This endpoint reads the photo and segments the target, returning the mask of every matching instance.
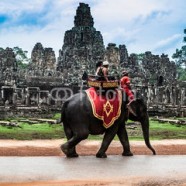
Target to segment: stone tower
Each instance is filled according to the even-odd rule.
[[[122,71],[125,66],[125,68],[127,67],[129,58],[127,49],[125,45],[119,45],[119,47],[117,47],[115,43],[109,43],[106,49],[104,59],[108,61],[109,63],[109,70],[111,75],[117,75],[117,74],[121,75],[121,71]]]
[[[64,41],[64,43],[62,47],[62,50],[60,50],[58,61],[58,65],[57,69],[62,71],[70,69],[70,72],[78,72],[78,68],[80,71],[82,67],[86,68],[89,73],[93,73],[92,72],[95,68],[96,61],[103,60],[104,56],[104,50],[105,50],[103,42],[103,38],[99,30],[98,32],[94,27],[94,23],[93,18],[90,11],[90,7],[86,4],[84,3],[80,3],[78,8],[77,8],[75,17],[74,18],[74,26],[72,29],[65,32]]]
[[[56,59],[55,54],[52,48],[44,48],[41,43],[36,43],[32,51],[31,57],[32,61],[29,68],[30,68],[31,71],[33,71],[33,75],[36,75],[41,76],[46,75],[46,77],[48,72],[50,75],[54,73],[53,71],[55,71],[56,67]]]
[[[32,67],[34,68],[41,69],[43,64],[44,64],[44,49],[41,43],[36,43],[32,51],[31,55],[32,63]]]
[[[45,69],[50,70],[55,70],[56,64],[56,59],[55,54],[52,48],[45,48],[44,51],[45,66]]]
[[[109,66],[112,67],[110,66],[115,66],[115,68],[118,67],[120,60],[119,48],[115,46],[117,45],[114,43],[109,43],[106,49],[105,54],[105,60],[109,61]]]
[[[126,46],[124,45],[119,45],[120,61],[120,64],[126,64],[128,61],[128,56],[129,58],[128,53]]]
[[[13,53],[13,49],[9,48],[4,49],[6,50],[2,49],[0,51],[0,77],[1,81],[5,83],[5,85],[13,85],[16,80],[17,74],[17,64],[14,52]]]

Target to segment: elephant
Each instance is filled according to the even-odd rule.
[[[128,118],[134,121],[139,121],[142,127],[144,140],[146,145],[152,152],[155,156],[156,153],[153,147],[151,146],[149,138],[149,118],[146,105],[144,104],[143,100],[139,99],[132,101],[130,105],[127,105],[127,101],[124,99],[124,93],[122,90],[122,96],[121,113],[118,119],[114,123],[111,127],[105,128],[102,124],[103,121],[96,118],[93,114],[91,105],[87,95],[84,90],[83,92],[77,93],[72,96],[63,103],[61,114],[61,120],[63,124],[65,133],[67,140],[67,142],[61,145],[61,150],[66,156],[70,158],[79,156],[76,151],[76,145],[81,141],[87,138],[89,134],[95,135],[104,134],[101,146],[99,150],[96,155],[97,158],[107,158],[106,152],[111,142],[114,138],[116,134],[117,135],[122,145],[123,149],[122,156],[134,156],[130,149],[129,141],[128,136],[125,125]]]

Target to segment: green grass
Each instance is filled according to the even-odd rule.
[[[151,121],[150,124],[150,130],[151,138],[153,139],[157,139],[155,138],[160,139],[186,139],[186,126],[180,125],[175,125],[167,123],[160,123],[156,121]]]
[[[150,139],[153,140],[171,139],[186,139],[186,126],[176,125],[171,124],[167,122],[165,123],[159,123],[158,121],[154,121],[150,120]],[[142,129],[140,123],[135,130],[129,129],[131,128],[127,129],[127,130],[129,137],[130,140],[143,140]]]
[[[18,127],[14,127],[0,126],[0,139],[15,139],[22,140],[43,139],[58,139],[65,138],[64,129],[63,131],[63,126],[59,124],[50,124],[46,123],[30,124],[22,122],[18,122],[19,126],[20,124],[20,128]],[[167,123],[160,123],[156,121],[151,120],[150,123],[150,138],[151,140],[172,139],[186,139],[186,126],[180,126],[174,125]],[[128,134],[130,140],[143,140],[141,125],[137,125],[135,129],[131,129],[129,124],[126,125]],[[102,140],[103,139],[103,135],[98,135],[94,136],[90,134],[88,139],[98,140]],[[55,114],[53,118],[54,119],[59,119],[61,115],[59,114]],[[12,119],[15,121],[20,121],[17,119]],[[114,140],[118,140],[117,136]],[[133,121],[127,121],[130,123]]]
[[[58,113],[54,114],[55,115],[51,118],[54,119],[60,119],[61,117],[61,113]]]
[[[0,139],[14,139],[23,140],[42,139],[60,139],[65,137],[63,127],[59,124],[51,125],[47,123],[37,124],[32,124],[32,125],[25,123],[19,123],[19,124],[21,128],[17,127],[10,127],[0,126]]]

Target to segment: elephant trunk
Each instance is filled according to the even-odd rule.
[[[152,151],[155,156],[156,154],[156,153],[152,146],[151,146],[149,138],[149,118],[146,105],[144,104],[143,100],[139,99],[137,99],[133,101],[129,104],[128,103],[128,108],[130,113],[129,115],[129,119],[130,119],[134,121],[140,121],[142,128],[144,140],[147,147]]]
[[[151,146],[149,138],[149,119],[148,114],[141,122],[142,129],[143,133],[144,140],[146,145],[153,153],[153,155],[156,155],[156,152],[152,146]]]

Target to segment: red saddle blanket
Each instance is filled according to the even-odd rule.
[[[93,115],[97,118],[101,120],[103,120],[103,126],[106,128],[108,128],[114,124],[115,120],[117,120],[119,117],[121,113],[121,109],[122,97],[121,91],[117,90],[111,90],[115,92],[114,93],[112,97],[112,98],[109,99],[107,93],[105,96],[101,95],[100,95],[96,92],[95,88],[91,87],[85,91],[87,94],[91,104],[93,112]]]

